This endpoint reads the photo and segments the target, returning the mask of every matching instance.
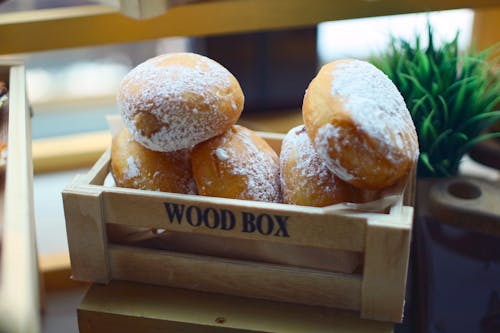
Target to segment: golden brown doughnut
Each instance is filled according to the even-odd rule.
[[[0,172],[6,166],[7,162],[7,144],[1,141],[0,142]]]
[[[332,173],[327,167],[325,163],[317,154],[306,132],[305,128],[301,125],[290,130],[283,140],[280,158],[280,171],[281,187],[284,203],[308,206],[322,207],[344,202],[358,203],[362,203],[375,200],[381,197],[381,191],[359,189],[343,181]]]
[[[174,53],[157,56],[144,62],[129,72],[121,82],[117,97],[117,102],[125,123],[131,132],[135,140],[151,150],[169,152],[192,147],[196,144],[223,133],[238,120],[243,108],[244,97],[238,81],[230,72],[218,63],[206,57],[191,53]]]
[[[129,131],[124,127],[112,141],[111,156],[111,161],[112,173],[117,186],[138,189],[189,194],[196,194],[196,187],[192,176],[189,150],[183,150],[167,153],[157,152],[150,150],[135,142]]]
[[[318,74],[311,82],[306,92],[302,108],[305,125],[312,142],[321,158],[325,161],[329,169],[344,181],[361,188],[376,189],[384,188],[394,184],[407,175],[418,159],[418,140],[412,120],[401,95],[390,79],[373,65],[363,61],[349,59],[332,62],[322,67]]]
[[[192,154],[193,175],[197,185],[199,194],[209,196],[273,202],[281,202],[279,179],[279,159],[276,153],[267,143],[254,132],[244,127],[234,124],[228,131],[221,135],[199,144],[193,149]]]

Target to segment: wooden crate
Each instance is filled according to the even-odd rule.
[[[0,227],[0,332],[40,332],[40,323],[39,290],[37,260],[35,242],[35,233],[33,203],[33,178],[31,154],[31,134],[30,119],[26,99],[25,70],[21,64],[0,63],[0,80],[7,83],[9,90],[8,104],[1,109],[1,116],[0,139],[7,143],[8,154],[4,180],[2,171],[0,191]]]
[[[113,281],[106,286],[93,284],[78,307],[78,321],[80,333],[129,332],[187,332],[234,333],[238,332],[309,333],[328,332],[345,333],[393,333],[394,323],[361,319],[354,312],[329,308],[254,299],[166,287],[162,287],[119,281]]]
[[[73,279],[107,284],[112,280],[123,280],[270,300],[332,307],[357,311],[364,318],[398,322],[402,319],[413,209],[400,203],[393,206],[388,214],[333,210],[330,206],[322,208],[156,192],[102,186],[109,171],[110,155],[108,150],[87,174],[78,176],[63,192],[63,198]],[[250,240],[297,246],[313,247],[325,251],[335,250],[361,254],[363,263],[362,271],[347,274],[314,269],[170,251],[163,249],[133,247],[109,241],[108,227],[116,224],[147,229],[163,229],[169,232],[187,233],[220,237],[229,241]],[[276,151],[280,150],[282,134],[260,133]],[[204,213],[213,219],[202,220]],[[412,193],[411,183],[407,193]]]

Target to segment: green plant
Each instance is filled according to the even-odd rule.
[[[399,89],[405,100],[415,125],[419,139],[420,153],[418,172],[418,177],[446,177],[456,174],[462,157],[479,141],[500,136],[500,132],[483,133],[487,127],[500,119],[500,111],[493,110],[500,100],[500,87],[498,65],[499,44],[483,52],[470,51],[460,55],[458,48],[458,32],[453,40],[443,43],[441,47],[436,47],[431,26],[428,23],[428,44],[426,48],[422,47],[420,37],[416,37],[414,43],[401,39],[392,38],[389,50],[372,60],[374,64],[387,74]]]

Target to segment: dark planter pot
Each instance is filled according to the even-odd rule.
[[[474,146],[470,153],[470,157],[474,160],[480,163],[496,169],[500,171],[500,138],[493,138],[479,143]]]
[[[500,204],[499,185],[468,178],[454,178],[452,179],[418,179],[417,184],[416,207],[413,234],[413,290],[416,296],[413,300],[417,311],[417,319],[413,332],[442,333],[496,333],[500,332]]]

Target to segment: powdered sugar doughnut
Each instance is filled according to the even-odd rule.
[[[192,159],[193,173],[198,189],[198,193],[202,195],[229,198],[274,202],[281,202],[279,178],[279,159],[276,153],[267,143],[254,132],[244,127],[238,125],[234,125],[223,134],[198,145],[192,150]]]
[[[190,153],[187,149],[168,153],[151,151],[135,141],[128,130],[125,128],[112,140],[111,157],[111,161],[112,173],[117,186],[138,189],[189,194],[196,194],[196,186],[193,179],[191,169]]]
[[[280,158],[280,171],[281,187],[284,203],[300,205],[321,207],[344,202],[358,203],[362,203],[378,199],[383,194],[379,191],[375,190],[364,190],[353,186],[343,181],[332,173],[327,167],[325,162],[318,156],[306,132],[305,128],[301,125],[290,130],[283,140]]]
[[[244,97],[238,81],[229,71],[216,62],[206,57],[191,53],[173,53],[158,56],[148,60],[130,71],[121,82],[117,97],[117,101],[123,119],[136,141],[152,150],[167,152],[190,148],[199,143],[224,132],[237,121],[243,108]]]
[[[380,189],[394,184],[407,175],[418,159],[418,141],[413,123],[402,96],[389,78],[374,66],[364,61],[347,59],[335,61],[324,66],[310,84],[305,95],[302,108],[305,125],[309,136],[318,153],[330,170],[343,180],[359,187],[373,189]]]

